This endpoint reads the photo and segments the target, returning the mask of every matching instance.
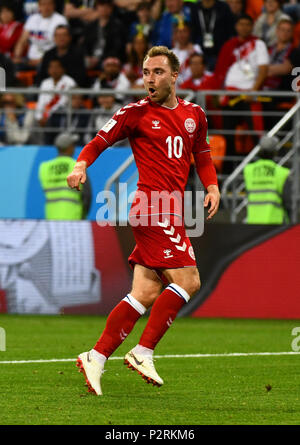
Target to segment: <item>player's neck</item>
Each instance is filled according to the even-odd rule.
[[[175,93],[171,94],[170,94],[166,100],[162,103],[160,103],[160,105],[171,109],[176,107],[178,103],[177,97],[176,97]]]

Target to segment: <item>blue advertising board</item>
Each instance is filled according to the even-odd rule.
[[[44,218],[45,197],[39,181],[38,174],[39,167],[42,162],[52,159],[57,156],[57,149],[52,146],[4,146],[0,148],[0,162],[2,173],[2,186],[0,189],[0,218],[21,218],[40,219]],[[88,216],[88,220],[96,220],[96,215],[99,205],[96,201],[97,194],[103,190],[106,182],[110,177],[132,153],[130,147],[118,147],[116,148],[109,148],[103,152],[99,158],[88,169],[88,175],[91,183],[92,191],[92,201],[90,210]],[[121,178],[121,182],[125,182],[136,172],[136,166],[134,162],[126,171]],[[83,147],[77,147],[74,154],[75,160]],[[134,186],[136,186],[136,180]]]

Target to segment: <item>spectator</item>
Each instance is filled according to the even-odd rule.
[[[169,48],[173,48],[173,28],[174,24],[183,21],[190,22],[190,5],[184,4],[183,0],[165,0],[165,10],[157,21],[154,27],[152,41],[151,43],[154,45],[163,45]]]
[[[245,13],[246,1],[248,0],[228,0],[226,1],[232,13],[234,18],[234,22],[236,22],[237,19],[240,15]]]
[[[294,25],[290,19],[283,19],[278,23],[276,31],[277,39],[276,44],[271,47],[269,51],[270,57],[270,63],[268,69],[268,76],[265,81],[263,87],[264,90],[278,91],[290,90],[291,86],[291,81],[290,74],[293,68],[293,64],[292,61],[294,52],[293,49],[293,35]],[[291,99],[284,97],[278,97],[270,96],[268,102],[265,102],[263,106],[265,112],[276,111],[281,108],[281,103],[288,103]],[[279,117],[266,114],[264,120],[266,129],[270,129],[275,125]]]
[[[264,0],[264,4],[265,10],[256,20],[254,25],[253,34],[264,41],[268,48],[276,44],[276,30],[277,26],[282,18],[289,19],[290,17],[282,12],[281,7],[281,0]]]
[[[147,37],[143,33],[139,33],[134,36],[131,47],[131,49],[128,55],[128,63],[125,64],[123,68],[123,72],[127,77],[131,84],[131,89],[136,87],[141,88],[143,85],[143,61],[146,54],[149,48],[149,45]]]
[[[53,144],[54,140],[58,134],[66,130],[67,129],[69,133],[73,134],[74,133],[78,135],[78,145],[84,145],[87,141],[86,132],[87,127],[90,120],[90,110],[87,109],[84,104],[84,97],[80,94],[72,94],[71,99],[71,108],[68,103],[63,107],[52,114],[49,119],[47,124],[49,128],[55,129],[55,131],[52,131],[47,134],[46,143],[49,144]]]
[[[39,1],[37,0],[13,0],[20,11],[20,8],[27,19],[29,16],[39,12]],[[65,1],[70,1],[68,0],[55,0],[55,10],[61,14],[63,13],[63,9]]]
[[[185,89],[191,89],[195,91],[209,89],[213,86],[212,80],[213,80],[212,73],[206,70],[205,60],[204,59],[204,55],[199,53],[195,53],[190,56],[188,63],[191,73],[191,75],[185,82],[180,85],[180,88]]]
[[[92,88],[95,90],[107,89],[112,88],[115,92],[122,91],[122,92],[130,89],[130,82],[125,74],[121,70],[122,67],[120,59],[111,57],[104,59],[103,65],[103,69],[100,74],[98,80],[97,78]],[[124,94],[119,93],[115,95],[115,96],[118,101],[122,103],[124,100]]]
[[[184,82],[180,86],[180,88],[185,89],[190,89],[194,91],[205,90],[209,90],[214,88],[213,75],[212,73],[206,70],[206,66],[204,56],[203,54],[194,53],[190,57],[188,62],[191,73],[191,76]],[[221,128],[222,124],[220,117],[217,113],[208,113],[207,117],[209,122],[209,127],[214,128]],[[211,95],[206,95],[205,100],[206,110],[211,111],[216,110],[216,106],[213,99]]]
[[[1,106],[2,110],[1,123],[1,138],[4,143],[11,145],[21,145],[29,142],[33,142],[32,137],[32,131],[34,123],[34,110],[26,109],[24,97],[20,94],[4,93],[1,98]]]
[[[276,35],[276,43],[269,49],[270,59],[270,64],[269,62],[267,77],[264,83],[264,89],[271,90],[283,90],[282,85],[285,76],[291,73],[293,67],[289,57],[293,49],[293,34],[294,26],[291,20],[284,18],[277,24]]]
[[[95,135],[109,120],[120,107],[120,105],[116,101],[114,95],[101,95],[97,97],[97,103],[98,107],[94,109],[94,111],[90,119],[89,125],[89,129],[90,133],[87,138],[88,141],[95,136]]]
[[[208,70],[213,71],[215,66],[216,60],[220,50],[225,41],[226,41],[234,35],[234,17],[228,5],[224,1],[218,0],[202,0],[202,1],[192,5],[191,24],[193,32],[192,38],[195,43],[198,43],[201,47],[206,59]]]
[[[149,2],[143,1],[137,6],[136,14],[138,20],[133,22],[130,27],[129,36],[130,40],[132,40],[136,34],[141,34],[145,35],[150,42],[151,38],[152,29],[154,25],[154,21],[151,17],[151,7]]]
[[[87,54],[86,63],[87,69],[99,69],[104,59],[108,57],[119,57],[122,61],[124,58],[124,52],[126,39],[123,30],[123,25],[119,20],[113,17],[113,3],[109,0],[96,0],[96,9],[99,18],[91,23],[87,25],[84,36],[84,44]]]
[[[64,11],[64,15],[68,20],[70,26],[73,39],[74,42],[77,42],[79,38],[83,35],[84,31],[84,27],[89,23],[93,21],[98,19],[98,14],[95,8],[95,0],[69,0],[65,2]]]
[[[14,7],[8,3],[3,3],[0,8],[0,52],[8,56],[11,56],[13,52],[16,43],[20,37],[23,27],[21,23],[15,20],[15,16]]]
[[[66,71],[66,74],[73,78],[79,86],[83,87],[87,86],[86,75],[84,63],[84,53],[82,48],[78,45],[72,44],[72,38],[69,27],[66,25],[60,25],[55,29],[54,38],[55,46],[44,54],[40,67],[38,71],[37,82],[38,84],[48,76],[48,65],[51,60],[59,58],[64,66]]]
[[[191,71],[189,65],[189,57],[194,53],[202,53],[200,46],[191,42],[191,31],[188,23],[180,22],[174,26],[173,38],[174,46],[172,50],[178,58],[180,62],[180,71],[178,76],[177,83],[179,85],[189,78],[191,75]]]
[[[64,11],[64,15],[68,20],[73,19],[78,19],[84,22],[87,22],[95,20],[98,18],[97,13],[94,8],[95,4],[95,0],[68,0],[65,4]]]
[[[76,83],[71,77],[66,75],[64,67],[59,59],[52,59],[49,64],[48,71],[49,77],[42,82],[40,88],[41,92],[39,95],[36,110],[36,114],[35,116],[41,127],[45,127],[47,124],[50,116],[55,112],[68,104],[68,95],[62,94],[61,96],[59,92],[69,90],[75,87]],[[42,91],[53,90],[53,93],[47,93]]]
[[[263,131],[263,123],[262,116],[258,114],[261,110],[261,104],[255,101],[253,97],[247,96],[246,92],[251,91],[257,91],[261,89],[264,83],[268,70],[269,57],[266,45],[263,41],[252,35],[253,25],[252,17],[242,14],[235,24],[237,35],[225,43],[222,48],[219,55],[214,75],[216,82],[216,88],[224,88],[228,90],[241,90],[245,92],[243,96],[226,97],[222,103],[226,111],[238,111],[247,112],[248,116],[236,115],[224,115],[223,120],[225,130],[234,130],[236,126],[242,120],[246,121],[250,130],[254,130],[259,133]],[[234,135],[227,135],[227,154],[231,155],[235,154]],[[257,141],[258,137],[253,138]]]
[[[137,8],[141,0],[114,0],[114,2],[118,8],[124,8],[130,11],[136,11]]]
[[[259,159],[247,165],[244,169],[244,173],[245,185],[248,197],[247,214],[247,224],[279,224],[288,223],[292,212],[292,196],[293,192],[289,169],[279,165],[274,162],[273,157],[275,156],[279,140],[275,137],[265,136],[261,138],[260,145]]]
[[[27,46],[29,44],[27,56],[27,65],[34,68],[39,65],[45,52],[54,46],[54,40],[53,38],[56,27],[62,24],[67,24],[66,18],[55,11],[55,0],[39,0],[39,11],[41,12],[32,15],[26,20],[22,34],[16,45],[14,53],[14,63],[21,63]]]

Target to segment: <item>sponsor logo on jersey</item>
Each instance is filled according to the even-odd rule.
[[[185,120],[184,124],[186,129],[189,133],[193,133],[194,132],[196,128],[196,124],[194,120],[191,118],[189,118]]]
[[[153,120],[152,123],[152,129],[160,129],[161,127],[159,126],[160,122],[161,121],[155,120]]]
[[[117,121],[112,118],[102,127],[101,131],[102,130],[106,133],[108,133],[117,123]]]
[[[164,252],[164,258],[171,258],[174,256],[170,253],[172,253],[171,249],[166,249],[162,252]]]
[[[188,252],[190,256],[193,260],[195,260],[195,256],[194,251],[192,246],[190,246],[188,250]]]

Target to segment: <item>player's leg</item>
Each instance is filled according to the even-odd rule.
[[[173,322],[182,306],[189,301],[190,297],[200,288],[200,280],[199,273],[196,267],[187,267],[189,268],[167,269],[162,272],[170,283],[154,302],[149,318],[138,345],[125,355],[125,361],[130,367],[136,369],[148,383],[159,386],[163,385],[163,381],[156,371],[153,362],[153,351],[157,344]]]
[[[79,355],[77,365],[84,374],[90,391],[94,392],[99,395],[101,394],[100,380],[107,358],[114,352],[130,333],[140,316],[144,314],[147,308],[151,306],[160,293],[161,289],[161,282],[154,271],[146,268],[140,265],[135,265],[132,289],[130,293],[112,310],[107,319],[105,328],[101,336],[92,350]]]
[[[189,300],[194,293],[200,289],[200,280],[199,273],[196,267],[190,267],[188,268],[184,268],[165,270],[163,273],[170,283],[157,299],[153,305],[149,319],[139,342],[140,345],[153,350],[159,341],[175,319],[179,311]]]

